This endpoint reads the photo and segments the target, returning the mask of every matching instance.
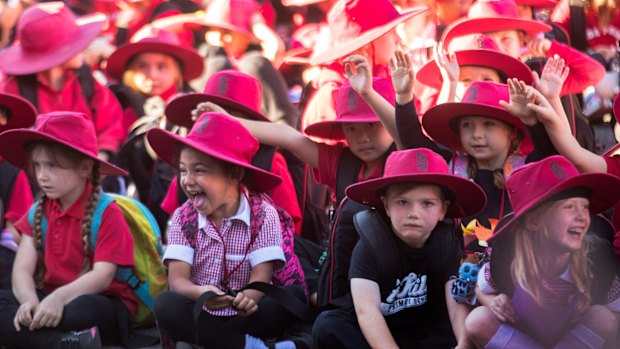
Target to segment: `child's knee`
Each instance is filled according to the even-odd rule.
[[[477,342],[490,339],[501,325],[491,310],[484,306],[480,306],[473,309],[467,317],[465,321],[465,326],[468,336]]]
[[[618,320],[615,314],[610,310],[604,306],[600,305],[592,305],[585,313],[582,318],[581,323],[600,336],[606,338],[615,334],[618,330]]]
[[[175,292],[169,291],[165,291],[158,295],[155,301],[153,308],[153,313],[159,324],[164,324],[170,321],[175,321],[176,314],[175,309],[180,309],[179,299],[180,295],[176,294]]]

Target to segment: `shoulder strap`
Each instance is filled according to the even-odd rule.
[[[87,64],[83,64],[81,67],[75,70],[77,77],[79,83],[83,94],[85,98],[89,105],[94,95],[95,89],[94,87],[95,81],[90,68]]]
[[[342,151],[339,161],[336,176],[336,200],[338,206],[340,204],[345,196],[345,190],[347,186],[356,182],[362,165],[362,161],[354,155],[348,147]]]
[[[272,168],[273,158],[275,154],[276,149],[275,147],[263,144],[260,144],[259,150],[252,159],[252,164],[257,167],[266,171],[271,172]]]
[[[356,229],[362,241],[366,244],[371,247],[375,255],[375,260],[379,261],[379,275],[386,275],[392,271],[398,263],[397,254],[397,245],[391,232],[391,228],[387,225],[384,219],[378,211],[374,209],[362,211],[354,215],[353,220]]]
[[[19,173],[19,169],[6,161],[0,161],[0,199],[2,200],[4,213],[8,208],[8,203],[10,200],[11,195],[13,191],[14,184],[16,180]]]
[[[30,74],[28,75],[16,75],[15,77],[18,83],[19,94],[24,98],[31,102],[38,109],[38,98],[36,86],[37,86],[37,74]]]

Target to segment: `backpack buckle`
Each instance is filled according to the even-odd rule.
[[[126,281],[130,286],[133,290],[139,289],[141,282],[135,275],[131,274],[126,280]]]

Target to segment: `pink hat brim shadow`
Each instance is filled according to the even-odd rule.
[[[170,165],[174,168],[178,168],[177,157],[177,153],[180,145],[187,146],[210,156],[241,167],[245,169],[246,173],[243,179],[244,183],[250,188],[262,192],[268,191],[278,186],[282,181],[281,177],[266,171],[228,155],[221,153],[221,148],[215,149],[204,143],[195,141],[188,137],[182,137],[162,129],[155,128],[147,131],[147,139],[150,145],[161,159]]]
[[[11,111],[11,117],[5,125],[0,125],[0,133],[10,129],[29,128],[35,123],[37,112],[36,108],[27,100],[18,95],[6,94],[0,93],[0,105],[3,106]]]
[[[544,23],[538,21],[503,17],[490,17],[486,18],[464,18],[456,21],[445,30],[442,37],[444,47],[449,47],[450,42],[455,38],[461,36],[478,33],[485,33],[499,31],[512,30],[523,31],[529,35],[534,35],[540,33],[545,33],[551,31],[552,27]]]
[[[48,141],[62,144],[99,163],[100,167],[100,173],[103,175],[115,176],[113,175],[128,176],[127,172],[109,163],[87,153],[81,151],[69,143],[38,131],[26,129],[18,129],[16,130],[8,130],[0,135],[0,144],[11,144],[10,149],[6,147],[0,147],[0,153],[3,158],[20,168],[25,168],[27,164],[27,156],[26,145],[31,142],[36,141]]]
[[[509,78],[516,78],[523,81],[528,85],[532,85],[532,73],[529,67],[519,60],[500,52],[484,49],[478,49],[476,50],[464,50],[455,52],[459,66],[477,66],[494,69],[503,73]],[[423,84],[436,89],[441,89],[443,80],[439,68],[433,59],[424,65],[416,74],[416,79]]]
[[[441,173],[425,173],[423,174],[415,174],[378,178],[361,182],[351,185],[346,188],[346,195],[351,199],[357,202],[373,207],[382,208],[383,204],[378,195],[378,192],[390,185],[408,182],[416,182],[432,184],[442,186],[450,190],[455,195],[447,210],[446,217],[453,218],[471,216],[476,214],[483,210],[486,205],[486,196],[483,190],[470,180],[452,175]]]

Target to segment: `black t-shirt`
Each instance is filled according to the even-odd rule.
[[[451,275],[457,275],[462,252],[451,231],[447,229],[435,229],[430,235],[424,247],[420,248],[411,248],[393,234],[388,236],[396,241],[398,257],[398,263],[392,270],[380,271],[373,247],[360,240],[353,251],[349,277],[371,280],[379,284],[381,296],[381,310],[391,331],[397,333],[401,329],[406,330],[415,327],[450,326],[445,299],[445,284],[449,279]],[[394,253],[394,251],[387,251],[384,253]]]

